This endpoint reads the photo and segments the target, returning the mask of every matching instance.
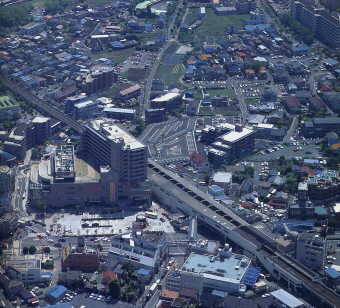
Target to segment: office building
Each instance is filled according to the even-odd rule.
[[[78,80],[80,87],[84,92],[88,94],[92,94],[97,92],[108,88],[112,86],[115,81],[117,80],[117,76],[114,72],[112,67],[104,65],[97,65],[92,67],[90,71],[79,77]]]
[[[325,241],[318,235],[313,234],[309,233],[303,233],[299,234],[296,242],[296,259],[303,264],[309,268],[316,270],[323,268],[325,256]]]
[[[329,132],[333,132],[340,133],[340,117],[326,117],[324,118],[313,118],[309,121],[307,121],[303,123],[302,132],[303,135],[308,138],[323,137]]]
[[[93,165],[97,167],[104,166],[109,166],[111,170],[111,174],[113,178],[113,182],[111,188],[112,193],[116,200],[121,198],[134,199],[145,199],[149,192],[146,184],[147,174],[147,151],[145,146],[136,139],[117,126],[102,120],[94,120],[86,127],[82,137],[81,148],[82,153],[90,160]]]
[[[88,100],[74,105],[73,114],[73,118],[77,120],[80,119],[87,119],[95,116],[98,112],[98,103],[90,100]]]
[[[26,128],[26,144],[28,148],[43,144],[50,138],[51,134],[51,119],[47,117],[37,116],[32,121]]]
[[[216,172],[213,176],[212,180],[212,184],[216,185],[220,187],[224,190],[224,192],[228,193],[230,189],[230,187],[232,183],[232,173],[228,172]]]
[[[151,100],[151,108],[155,109],[159,109],[163,108],[167,110],[174,109],[179,106],[180,106],[181,102],[181,95],[179,92],[175,91],[171,92],[170,90],[170,92],[155,98]]]
[[[15,214],[13,213],[6,213],[0,217],[0,238],[3,239],[7,238],[14,233],[16,229],[18,224],[18,220]]]
[[[14,177],[11,176],[10,168],[7,166],[0,166],[0,196],[7,196],[10,191],[14,188]]]
[[[145,114],[145,120],[147,124],[156,123],[162,122],[166,120],[166,113],[164,108],[160,108],[162,109],[146,109]]]
[[[106,117],[121,120],[129,120],[131,121],[135,119],[136,115],[136,111],[135,109],[131,109],[117,108],[106,107],[103,111]]]
[[[254,130],[248,128],[244,128],[236,124],[233,129],[219,137],[218,140],[211,144],[212,148],[225,153],[216,153],[222,156],[225,161],[231,161],[242,157],[253,152],[255,144],[255,134]]]
[[[86,249],[78,250],[69,246],[63,250],[61,265],[62,263],[62,271],[75,271],[92,272],[97,271],[100,263],[98,251]]]
[[[180,270],[170,273],[167,278],[166,285],[169,290],[179,291],[182,289],[193,289],[200,295],[202,294],[204,289],[209,288],[210,290],[214,290],[231,294],[238,294],[243,293],[246,289],[245,280],[248,275],[247,272],[252,270],[250,259],[243,255],[234,254],[229,250],[223,250],[219,256],[215,256],[203,255],[195,253],[191,253]]]
[[[111,243],[112,245],[107,253],[108,261],[113,260],[117,260],[121,262],[128,262],[134,264],[138,268],[143,268],[151,270],[158,268],[164,259],[167,247],[165,235],[163,232],[157,232],[138,230],[136,232],[118,237],[113,239]]]
[[[291,8],[291,15],[304,26],[310,30],[315,36],[323,42],[331,47],[337,48],[340,47],[340,20],[339,13],[334,12],[333,14],[329,13],[326,9],[320,6],[315,5],[305,0],[299,1],[293,1]]]
[[[87,96],[85,93],[81,93],[81,94],[73,96],[66,98],[65,102],[64,111],[66,114],[73,115],[74,107],[76,104],[81,103],[87,100]]]

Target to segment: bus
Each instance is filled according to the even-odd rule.
[[[148,296],[151,297],[159,287],[160,285],[160,279],[157,279],[151,286],[148,291]]]
[[[158,215],[156,213],[149,211],[147,212],[145,212],[145,217],[147,217],[153,219],[157,219]]]

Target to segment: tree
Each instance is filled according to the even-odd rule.
[[[44,246],[43,251],[45,254],[49,254],[51,251],[50,247],[45,247]]]
[[[23,247],[23,250],[22,251],[24,255],[26,255],[30,252],[29,251],[28,247]]]
[[[280,166],[284,165],[286,162],[286,160],[284,156],[280,156],[278,162]]]
[[[109,292],[112,297],[112,298],[117,299],[119,298],[121,294],[121,290],[118,279],[114,278],[109,283]]]
[[[35,246],[31,245],[33,246],[30,246],[28,250],[30,252],[28,253],[32,255],[35,254],[37,250]]]

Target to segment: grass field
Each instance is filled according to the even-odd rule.
[[[225,96],[231,98],[235,98],[236,95],[235,94],[234,90],[229,88],[223,88],[219,89],[208,89],[204,91],[210,95],[210,97],[216,96],[220,96],[224,97]]]
[[[239,26],[243,26],[243,20],[250,18],[250,15],[244,14],[246,15],[219,16],[214,13],[212,9],[207,9],[207,13],[205,18],[203,24],[195,30],[195,34],[204,39],[205,38],[219,38],[223,36],[227,27],[231,25]]]
[[[214,107],[214,110],[215,114],[218,114],[226,116],[235,116],[239,115],[239,110],[235,110],[230,108],[231,107]]]
[[[125,49],[108,52],[98,53],[94,54],[93,57],[95,59],[104,58],[113,59],[113,60],[115,64],[118,63],[118,64],[124,62],[127,58],[135,53],[135,48],[128,48],[130,49]]]
[[[259,98],[248,98],[244,101],[248,104],[256,103],[260,102],[260,99]]]
[[[190,8],[187,15],[185,19],[185,24],[187,25],[191,25],[193,22],[197,20],[199,12],[199,9],[197,8]]]

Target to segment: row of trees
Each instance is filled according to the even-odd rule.
[[[313,43],[314,39],[314,34],[307,28],[302,25],[288,14],[286,14],[281,16],[281,21],[284,26],[291,28],[293,32],[294,32],[298,39],[309,45]]]
[[[0,9],[0,30],[4,31],[7,28],[15,27],[23,25],[28,23],[32,20],[32,16],[28,13],[32,10],[32,6],[27,4],[25,5],[16,6],[2,7]]]

